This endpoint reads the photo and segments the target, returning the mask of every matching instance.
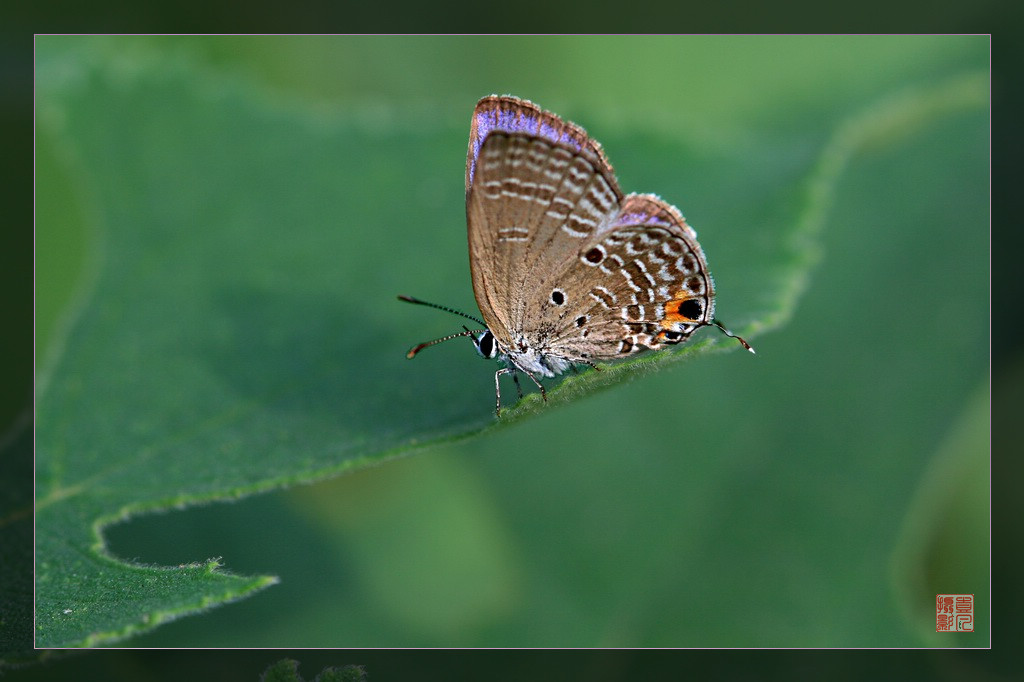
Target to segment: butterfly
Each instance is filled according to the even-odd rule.
[[[511,373],[520,397],[519,372],[531,379],[546,401],[546,391],[539,378],[549,378],[582,364],[599,369],[597,364],[684,342],[700,327],[714,325],[753,353],[753,348],[714,318],[714,284],[697,237],[678,209],[652,194],[623,194],[601,145],[577,125],[518,97],[491,96],[480,99],[473,112],[465,176],[468,237],[473,290],[483,319],[405,295],[399,299],[444,310],[477,322],[484,328],[470,329],[420,344],[407,351],[410,359],[427,346],[468,335],[481,357],[498,360],[504,366],[495,373],[496,415],[501,411],[500,376]]]

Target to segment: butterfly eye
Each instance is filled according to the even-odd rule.
[[[496,349],[493,334],[488,330],[486,330],[477,337],[473,337],[473,341],[477,351],[483,358],[492,359],[496,356]]]

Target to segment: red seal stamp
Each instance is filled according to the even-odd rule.
[[[974,594],[938,594],[936,598],[936,632],[974,632]]]

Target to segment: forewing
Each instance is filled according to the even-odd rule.
[[[607,227],[618,213],[621,194],[601,149],[581,128],[518,98],[493,97],[482,99],[475,110],[467,161],[467,222],[474,291],[483,318],[498,340],[508,347],[515,336],[528,330],[531,336],[550,335],[565,311],[553,306],[551,280],[572,267],[580,248]]]

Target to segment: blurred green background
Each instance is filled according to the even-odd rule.
[[[314,485],[128,521],[105,532],[112,554],[144,564],[177,565],[218,556],[234,574],[277,574],[282,583],[243,601],[177,620],[124,643],[129,646],[246,647],[647,646],[676,647],[988,646],[988,112],[982,105],[939,107],[857,151],[830,194],[820,233],[796,233],[788,223],[803,219],[818,158],[846,123],[912,93],[930,93],[986,73],[989,47],[985,37],[79,38],[41,40],[37,252],[37,351],[60,364],[61,315],[98,316],[86,296],[104,265],[95,245],[119,201],[91,188],[116,175],[90,145],[78,145],[66,102],[100,83],[138,93],[139,116],[167,117],[179,103],[147,97],[149,74],[200,80],[199,101],[221,85],[260,114],[337,132],[368,171],[320,206],[312,189],[308,214],[267,218],[295,234],[294,251],[280,255],[297,275],[312,262],[330,283],[331,247],[368,254],[361,272],[344,274],[304,306],[308,328],[250,328],[234,342],[259,346],[261,336],[282,336],[298,347],[335,326],[316,317],[344,308],[370,311],[350,323],[337,347],[348,362],[401,354],[412,344],[455,330],[452,321],[392,301],[401,292],[471,310],[461,179],[470,111],[480,95],[517,93],[581,124],[603,143],[625,191],[655,191],[680,207],[697,229],[719,286],[719,316],[734,326],[763,324],[755,358],[739,352],[706,354],[515,424]],[[453,393],[473,398],[445,415],[445,434],[489,424],[493,367],[479,362],[466,344],[454,343],[401,366],[409,384],[381,387],[372,377],[343,389],[369,401],[414,387],[412,425],[427,423]],[[936,635],[931,603],[938,591],[975,593],[979,629],[973,634]],[[247,209],[186,183],[183,199],[222,212],[205,218],[226,244],[246,238]],[[780,276],[806,275],[794,308],[777,300]],[[287,282],[266,277],[267,300],[285,309]],[[146,141],[173,150],[180,133],[153,126]],[[311,159],[298,157],[266,174],[286,179]],[[240,186],[235,201],[281,188]],[[778,180],[748,187],[737,180],[749,174]],[[138,269],[167,267],[149,250]],[[407,159],[412,169],[379,163],[381,157]],[[175,251],[173,219],[161,235]]]

